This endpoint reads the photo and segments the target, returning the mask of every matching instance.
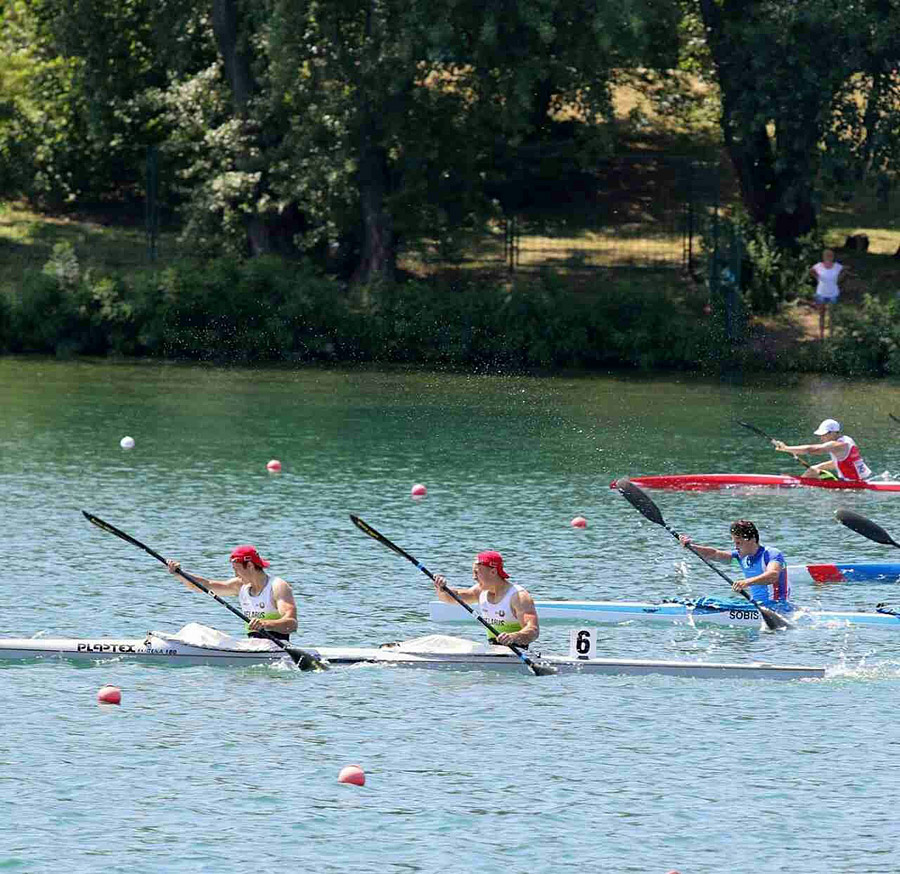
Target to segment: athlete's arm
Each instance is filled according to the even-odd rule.
[[[238,594],[241,583],[240,579],[236,577],[226,581],[212,580],[203,577],[193,572],[191,575],[193,577],[217,595],[234,595]],[[176,576],[184,583],[187,588],[198,591],[203,590],[196,586],[181,573],[181,567],[178,561],[171,559],[167,561],[167,565],[169,572]]]
[[[433,580],[436,593],[439,599],[446,602],[455,602],[455,600],[445,589],[449,589],[446,578],[440,574],[435,574]],[[465,589],[452,588],[453,593],[466,603],[470,604],[477,603],[480,592],[480,588],[477,584]]]
[[[756,576],[743,579],[735,582],[732,588],[736,591],[740,591],[749,587],[760,585],[770,586],[774,587],[784,566],[777,560],[773,560],[768,563],[764,572]]]
[[[510,633],[502,633],[497,636],[496,642],[504,645],[509,644],[528,645],[539,637],[539,621],[536,608],[530,593],[520,591],[512,598],[510,603],[515,617],[522,626],[519,631]]]
[[[249,624],[249,629],[253,631],[266,630],[285,634],[289,634],[297,630],[297,608],[291,587],[286,581],[279,579],[273,582],[273,596],[276,607],[280,615],[278,619],[265,619],[257,617],[253,618]]]
[[[679,540],[684,548],[689,548],[704,558],[709,559],[713,559],[724,562],[729,562],[733,559],[731,551],[726,551],[711,547],[696,544],[686,535],[680,535]]]

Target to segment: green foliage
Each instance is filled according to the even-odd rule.
[[[865,294],[860,306],[842,305],[834,307],[834,324],[833,337],[826,345],[826,356],[824,362],[828,370],[849,376],[900,375],[900,299],[893,297],[886,302],[871,295]]]
[[[722,285],[727,285],[729,275],[740,284],[742,303],[750,317],[774,314],[783,303],[801,297],[808,297],[808,273],[810,266],[818,261],[823,247],[821,235],[817,232],[812,232],[798,239],[796,246],[788,248],[781,246],[773,233],[767,226],[753,222],[741,208],[735,208],[730,215],[714,215],[701,225],[701,245],[707,257],[706,276],[713,301],[723,293]]]
[[[471,279],[372,285],[348,291],[305,262],[296,263],[270,257],[243,261],[225,257],[203,264],[179,264],[162,271],[137,274],[127,280],[116,276],[95,276],[81,270],[72,248],[62,245],[41,271],[27,271],[6,322],[0,309],[0,345],[13,351],[61,355],[109,354],[224,361],[341,361],[404,362],[454,367],[493,366],[518,369],[579,367],[684,368],[715,364],[720,354],[714,335],[697,329],[691,311],[666,282],[613,281],[598,278],[595,284],[574,293],[562,278],[547,274],[534,283],[506,286]]]

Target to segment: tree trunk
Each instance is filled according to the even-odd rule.
[[[752,15],[753,0],[720,4],[714,0],[700,0],[701,11],[722,94],[722,128],[725,145],[739,182],[742,201],[748,213],[756,223],[771,227],[780,246],[794,246],[798,237],[816,227],[816,215],[812,197],[812,171],[818,138],[815,117],[817,107],[805,107],[806,115],[796,118],[796,107],[786,109],[789,115],[780,117],[766,105],[754,105],[747,92],[755,87],[753,81],[747,79],[747,71],[753,69],[752,48],[740,43],[738,23],[741,17]],[[766,122],[775,115],[775,140],[770,136]]]
[[[388,186],[388,157],[383,147],[376,142],[377,126],[370,121],[363,133],[359,159],[358,181],[363,235],[360,262],[353,275],[353,283],[364,284],[375,281],[393,281],[396,274],[396,244],[392,220],[385,203]]]
[[[388,210],[386,200],[390,188],[389,159],[379,118],[380,95],[371,95],[369,90],[377,79],[374,72],[379,67],[379,48],[382,42],[381,36],[384,24],[379,17],[375,0],[370,0],[366,9],[365,30],[365,60],[360,70],[357,139],[358,168],[357,173],[357,186],[360,202],[362,230],[362,244],[359,263],[351,280],[356,284],[394,280],[396,273],[396,243],[392,218]],[[389,106],[381,106],[382,111],[389,111]]]
[[[237,0],[212,0],[212,23],[218,49],[222,57],[226,76],[232,91],[235,113],[240,116],[245,116],[248,104],[256,88],[251,69],[251,57],[239,48],[240,25]]]
[[[235,115],[246,125],[249,121],[248,112],[250,101],[258,88],[252,73],[252,57],[244,47],[250,42],[242,38],[241,25],[241,12],[238,7],[238,0],[212,0],[212,20],[214,33],[232,95]],[[248,253],[254,257],[272,252],[269,224],[271,220],[259,214],[254,207],[245,220]],[[260,179],[254,189],[254,199],[258,198],[266,187],[264,168],[259,160],[252,157],[249,149],[237,157],[237,169],[248,172],[260,171]]]

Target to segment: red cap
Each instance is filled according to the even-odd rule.
[[[510,576],[503,570],[503,559],[500,553],[495,551],[484,551],[477,554],[477,563],[492,567],[497,570],[500,577],[507,580]]]
[[[231,561],[239,560],[244,561],[251,561],[256,567],[260,568],[269,566],[269,562],[261,558],[255,547],[251,545],[243,545],[235,548],[232,552],[230,556]]]

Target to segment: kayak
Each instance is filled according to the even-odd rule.
[[[226,636],[205,627],[219,636],[218,643],[202,642],[186,631],[199,627],[193,624],[174,634],[152,631],[142,638],[132,639],[48,638],[0,639],[0,661],[26,661],[56,659],[85,663],[119,661],[172,665],[293,665],[282,649],[266,647],[269,642],[228,639],[228,646],[223,645]],[[399,668],[496,670],[527,672],[527,668],[508,648],[442,635],[431,636],[374,647],[319,647],[312,651],[332,666],[356,666],[369,665]],[[530,652],[529,656],[539,665],[555,667],[559,673],[583,673],[609,675],[664,675],[701,678],[819,679],[825,676],[825,668],[799,665],[777,665],[763,662],[729,663],[635,659],[581,658]]]
[[[541,622],[568,621],[576,620],[602,624],[637,622],[653,624],[700,624],[757,629],[761,628],[760,612],[749,601],[733,602],[705,599],[656,602],[537,600],[535,604]],[[890,612],[818,611],[799,608],[784,615],[793,623],[808,626],[841,627],[850,625],[900,630],[900,616]],[[429,617],[433,622],[444,623],[471,621],[469,614],[457,604],[434,600],[429,603]]]
[[[788,574],[791,581],[822,583],[842,582],[849,583],[900,583],[900,563],[836,562],[834,563],[825,563],[788,566]]]
[[[860,481],[821,479],[809,479],[788,475],[734,474],[681,474],[677,475],[656,475],[629,477],[631,482],[643,488],[696,491],[705,491],[736,487],[808,487],[843,490],[856,490],[900,493],[900,481],[890,480],[876,480]],[[610,482],[610,488],[617,488],[617,479]]]

